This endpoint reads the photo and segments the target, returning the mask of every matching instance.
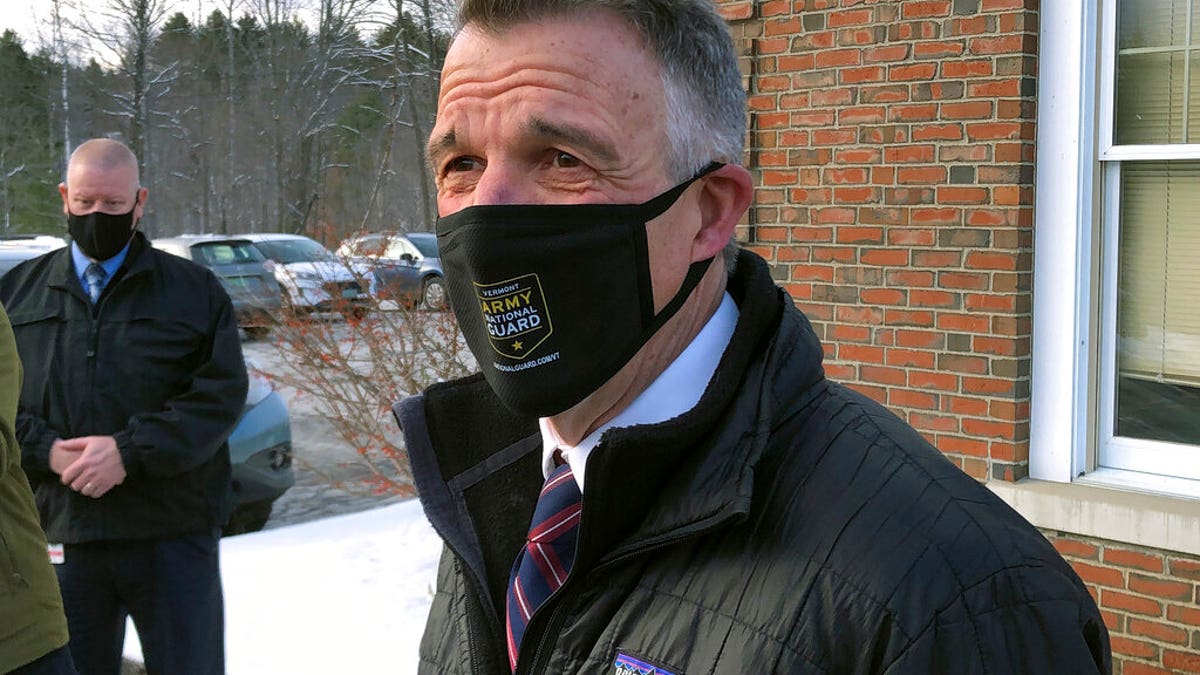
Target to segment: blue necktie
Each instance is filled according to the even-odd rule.
[[[526,544],[518,555],[510,578],[506,607],[507,624],[506,639],[510,665],[515,672],[520,645],[531,616],[566,580],[574,560],[580,520],[582,496],[569,464],[562,464],[551,473],[543,487],[537,502]]]
[[[84,270],[84,278],[87,288],[88,294],[93,304],[97,302],[103,289],[105,280],[107,273],[101,265],[93,262]]]

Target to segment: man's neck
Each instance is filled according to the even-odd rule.
[[[602,386],[575,406],[547,420],[550,428],[566,445],[576,445],[590,433],[612,419],[634,401],[688,346],[716,311],[723,297],[726,280],[724,266],[718,258],[689,298],[680,309],[635,355],[629,362]]]

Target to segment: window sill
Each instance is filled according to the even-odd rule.
[[[1200,501],[1186,496],[1139,491],[1140,486],[1115,487],[1098,483],[1108,483],[1119,478],[1098,472],[1078,482],[1068,484],[1030,479],[1014,483],[992,480],[986,484],[996,494],[1037,527],[1107,540],[1200,556]]]

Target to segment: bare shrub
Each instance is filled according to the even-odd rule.
[[[298,395],[310,398],[340,436],[354,449],[370,474],[366,487],[379,494],[414,495],[411,476],[401,437],[389,411],[394,402],[435,382],[462,376],[474,369],[475,363],[462,338],[452,312],[444,309],[431,311],[411,304],[409,299],[392,295],[384,288],[366,312],[346,302],[335,306],[335,313],[304,315],[288,312],[279,315],[272,331],[282,366],[271,374],[279,384],[295,389]],[[364,488],[330,481],[336,487],[348,490]]]

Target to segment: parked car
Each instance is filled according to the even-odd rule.
[[[239,326],[252,338],[260,339],[267,336],[282,305],[282,291],[273,273],[267,269],[265,256],[247,239],[220,235],[186,235],[180,237],[157,239],[151,243],[155,247],[210,268],[215,272],[232,299]]]
[[[252,361],[247,361],[249,384],[245,410],[228,440],[232,466],[232,479],[236,505],[223,534],[232,535],[261,530],[271,515],[273,503],[296,482],[292,462],[292,443],[290,421],[286,403]]]
[[[48,235],[5,235],[0,238],[0,274],[4,273],[24,260],[46,253],[66,245],[65,241],[61,238]]]
[[[229,535],[260,530],[269,518],[273,503],[294,484],[290,419],[286,404],[264,375],[248,362],[249,387],[244,410],[228,440],[231,460],[235,508],[223,533]],[[18,263],[66,245],[61,239],[46,237],[33,240],[0,240],[0,271],[6,272]]]
[[[447,300],[442,267],[435,234],[427,232],[404,233],[396,232],[381,232],[354,236],[343,241],[336,252],[338,256],[352,261],[357,266],[370,270],[376,276],[375,293],[378,298],[395,299],[409,306],[422,306],[434,310],[445,309]]]
[[[372,304],[369,280],[362,274],[357,274],[340,259],[316,241],[301,235],[270,233],[241,235],[252,242],[272,264],[268,265],[284,292],[284,300],[289,309],[297,313],[324,312],[337,311],[349,316],[360,318],[368,313]]]

